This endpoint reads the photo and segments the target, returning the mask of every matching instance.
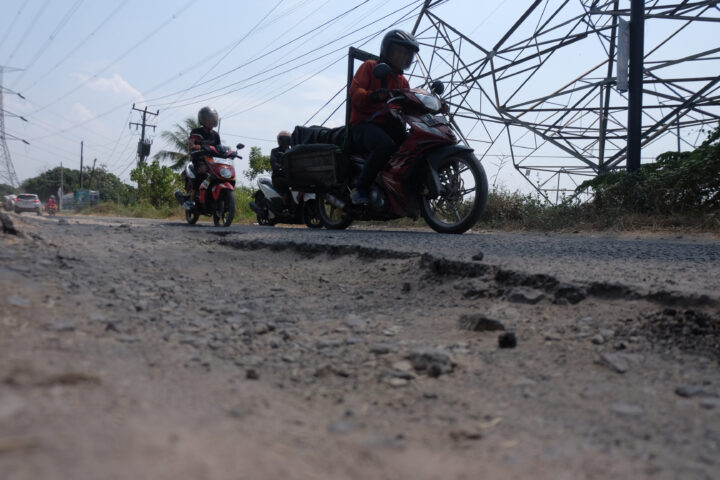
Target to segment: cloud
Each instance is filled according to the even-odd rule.
[[[71,117],[78,123],[85,121],[90,120],[95,118],[95,114],[92,113],[88,108],[83,105],[79,103],[74,103],[71,108]]]
[[[133,98],[135,99],[142,98],[141,92],[133,87],[119,74],[116,73],[109,77],[88,78],[86,75],[79,75],[79,78],[92,90],[102,93],[110,93],[119,97],[126,98]]]

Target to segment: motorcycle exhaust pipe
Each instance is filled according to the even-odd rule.
[[[329,203],[336,208],[340,210],[344,210],[346,206],[345,202],[335,196],[331,194],[327,194],[326,197]]]

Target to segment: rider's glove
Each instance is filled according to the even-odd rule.
[[[381,88],[373,91],[370,95],[370,99],[371,103],[376,103],[385,102],[388,98],[388,93],[387,89]]]

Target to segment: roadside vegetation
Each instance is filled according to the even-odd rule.
[[[711,131],[701,146],[690,152],[668,152],[659,156],[655,163],[642,165],[638,172],[617,171],[605,173],[580,185],[574,195],[558,205],[552,205],[535,196],[497,190],[490,193],[486,209],[480,223],[480,227],[506,229],[557,230],[671,230],[720,232],[720,126]],[[590,200],[580,202],[580,196],[589,196]]]
[[[580,185],[574,194],[557,205],[551,204],[538,194],[526,194],[497,187],[490,191],[486,208],[476,228],[484,229],[559,231],[601,230],[618,231],[641,230],[672,230],[698,232],[720,232],[720,126],[709,132],[704,143],[692,152],[668,152],[659,156],[655,163],[642,165],[638,172],[617,171],[605,173]],[[156,218],[184,218],[184,212],[174,199],[173,192],[182,188],[179,174],[188,158],[184,142],[176,140],[177,151],[161,151],[149,162],[142,163],[130,173],[137,187],[127,185],[101,167],[93,171],[88,168],[84,173],[86,187],[100,191],[100,203],[76,213]],[[17,190],[7,185],[0,185],[2,194],[24,192],[38,193],[43,201],[56,192],[62,169],[56,168],[28,180]],[[236,223],[254,222],[255,216],[248,206],[255,188],[239,185],[236,190]],[[269,161],[257,146],[249,149],[250,170],[241,173],[250,181],[270,170]],[[80,171],[63,168],[62,173],[66,193],[80,187]],[[192,118],[177,127],[177,132],[163,133],[167,138],[186,139],[186,130],[193,127]],[[414,220],[399,220],[389,225],[398,227],[425,224]],[[173,162],[170,166],[160,165],[161,160]]]

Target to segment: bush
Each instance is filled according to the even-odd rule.
[[[180,188],[180,181],[178,175],[169,168],[165,166],[161,166],[157,160],[151,163],[143,162],[131,171],[130,178],[138,184],[137,190],[140,201],[145,201],[159,209],[172,208],[177,203],[173,195],[175,190]]]
[[[250,187],[242,186],[238,186],[235,191],[236,213],[236,218],[235,222],[244,221],[255,221],[255,213],[250,209],[249,204],[253,199],[252,195],[253,191]]]
[[[660,155],[655,163],[643,165],[637,172],[620,171],[603,174],[592,180],[584,182],[578,187],[578,192],[591,188],[595,195],[594,206],[602,211],[617,211],[656,215],[712,213],[720,211],[720,126],[708,134],[708,138],[702,145],[692,152],[667,152]]]

